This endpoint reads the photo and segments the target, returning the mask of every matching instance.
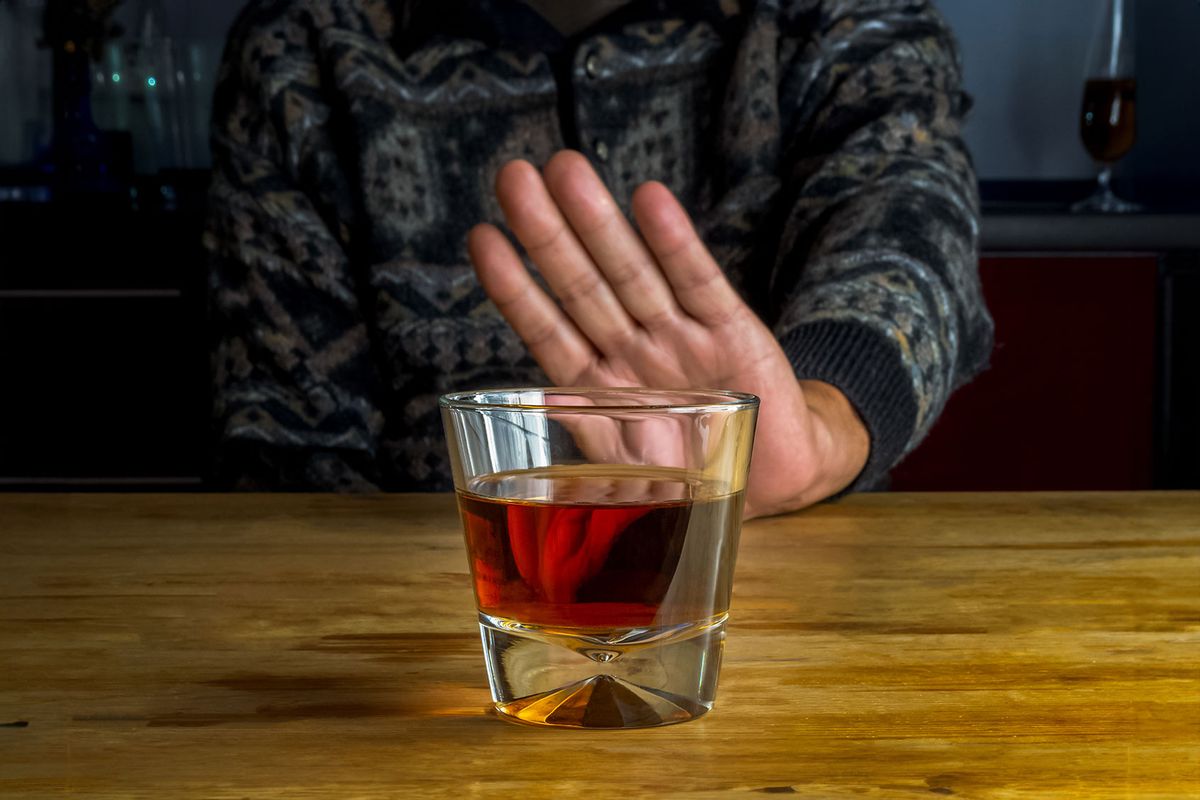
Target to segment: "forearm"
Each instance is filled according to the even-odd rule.
[[[977,270],[978,204],[973,172],[959,133],[964,106],[952,40],[931,7],[891,10],[836,6],[847,17],[828,21],[826,48],[841,53],[837,45],[853,43],[854,54],[841,70],[830,69],[815,79],[813,93],[827,92],[822,102],[806,106],[808,117],[796,119],[795,160],[788,166],[795,187],[778,257],[774,295],[784,298],[772,325],[799,378],[836,385],[861,417],[870,435],[870,453],[854,488],[871,486],[925,435],[953,389],[980,369],[990,349],[991,326],[979,288]]]

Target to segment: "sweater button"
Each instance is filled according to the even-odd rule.
[[[598,140],[594,142],[593,147],[594,152],[597,159],[602,162],[606,162],[609,157],[609,149],[607,144],[602,140]]]
[[[588,77],[594,79],[598,77],[600,72],[600,59],[597,53],[591,52],[586,57],[584,63],[584,71]]]

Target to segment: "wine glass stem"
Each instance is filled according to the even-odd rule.
[[[1101,193],[1107,194],[1111,193],[1111,187],[1112,169],[1111,165],[1106,165],[1102,167],[1097,179]]]

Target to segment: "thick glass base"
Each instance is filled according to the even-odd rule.
[[[504,716],[530,724],[565,727],[607,729],[650,727],[687,721],[705,714],[714,703],[725,634],[726,613],[695,623],[665,628],[641,628],[603,632],[537,627],[480,613],[481,635],[495,707]]]

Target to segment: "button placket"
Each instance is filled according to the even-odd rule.
[[[591,51],[586,56],[584,62],[584,71],[587,76],[592,79],[599,77],[600,71],[600,58],[597,52]]]
[[[576,62],[576,80],[580,82],[576,97],[580,139],[590,147],[591,154],[597,162],[604,163],[608,161],[611,155],[609,143],[599,136],[590,136],[587,130],[591,116],[588,106],[603,101],[600,95],[600,89],[597,84],[602,75],[603,61],[599,49],[594,47],[584,51],[580,60]]]

